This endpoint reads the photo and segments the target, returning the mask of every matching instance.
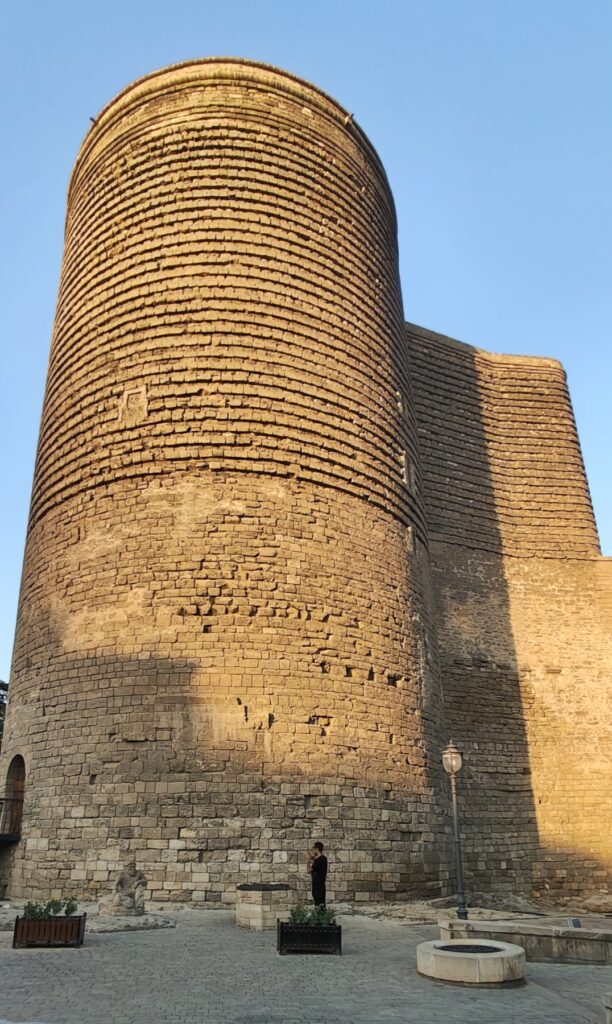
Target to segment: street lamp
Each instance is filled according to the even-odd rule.
[[[442,759],[444,770],[450,777],[453,811],[453,822],[457,885],[457,915],[460,920],[468,920],[468,912],[464,889],[463,873],[456,790],[456,777],[462,766],[463,755],[451,739],[448,745],[442,753]]]

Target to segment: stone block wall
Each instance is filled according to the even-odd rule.
[[[238,882],[285,882],[307,896],[306,854],[317,839],[330,850],[329,900],[441,894],[451,888],[449,797],[439,752],[452,735],[466,751],[460,787],[469,888],[574,895],[604,888],[610,867],[610,713],[612,563],[601,555],[564,373],[555,360],[494,356],[404,322],[398,277],[395,208],[381,163],[351,115],[312,86],[275,69],[242,61],[210,60],[165,69],[130,86],[99,115],[82,147],[70,183],[63,264],[33,489],[0,778],[17,755],[26,761],[26,796],[22,840],[0,856],[0,875],[15,896],[106,895],[128,861],[148,875],[148,898],[233,903]]]
[[[341,108],[311,86],[272,69],[243,62],[208,61],[159,72],[125,91],[98,117],[79,155],[70,185],[64,259],[36,466],[2,767],[18,752],[26,760],[27,780],[23,838],[11,857],[11,891],[16,895],[106,892],[119,868],[132,858],[147,875],[151,897],[216,901],[234,897],[238,881],[307,881],[304,856],[316,839],[333,849],[332,896],[373,898],[408,890],[439,892],[443,810],[439,794],[439,694],[431,620],[432,596],[398,274],[395,213],[383,169],[366,138]]]
[[[98,494],[87,527],[79,502],[67,502],[31,531],[15,662],[21,682],[7,726],[5,759],[21,751],[28,767],[26,822],[12,870],[12,892],[103,891],[131,852],[147,875],[152,898],[219,900],[240,881],[295,881],[307,890],[306,853],[319,837],[334,851],[330,889],[337,896],[389,893],[437,881],[436,810],[431,806],[425,728],[414,707],[428,702],[431,728],[440,715],[435,693],[415,684],[412,673],[426,656],[423,646],[401,647],[408,628],[409,576],[400,584],[388,574],[391,552],[419,573],[416,557],[406,549],[406,529],[359,502],[289,481],[260,480],[254,475],[224,480],[204,475],[200,480],[113,488]],[[82,523],[77,541],[73,516]]]
[[[240,891],[236,903],[236,912],[235,921],[237,926],[259,931],[276,928],[278,919],[285,920],[289,919],[290,910],[295,901],[294,893],[290,890],[283,891]]]
[[[612,854],[610,833],[602,824],[611,817],[612,756],[610,668],[612,664],[611,561],[600,557],[596,530],[563,369],[554,360],[493,356],[408,324],[407,333],[416,396],[422,468],[436,597],[438,639],[447,731],[465,748],[466,766],[460,779],[470,887],[482,890],[491,889],[572,896],[604,889],[609,883]]]

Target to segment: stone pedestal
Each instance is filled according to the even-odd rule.
[[[288,914],[292,891],[288,885],[267,883],[251,883],[238,886],[238,900],[236,906],[236,925],[255,930],[275,929],[278,917]]]

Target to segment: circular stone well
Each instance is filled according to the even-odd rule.
[[[440,980],[464,984],[487,985],[523,981],[526,971],[526,958],[524,949],[520,946],[499,941],[489,942],[484,940],[474,941],[463,939],[439,940],[422,943],[417,947],[417,969],[421,974]]]

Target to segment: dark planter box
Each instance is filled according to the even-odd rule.
[[[341,926],[337,925],[326,926],[298,925],[279,921],[277,923],[277,950],[279,954],[324,954],[341,955]]]
[[[86,919],[86,914],[67,917],[61,916],[39,919],[27,919],[23,917],[17,917],[15,921],[13,940],[13,948],[58,946],[56,947],[81,946],[84,938]]]

